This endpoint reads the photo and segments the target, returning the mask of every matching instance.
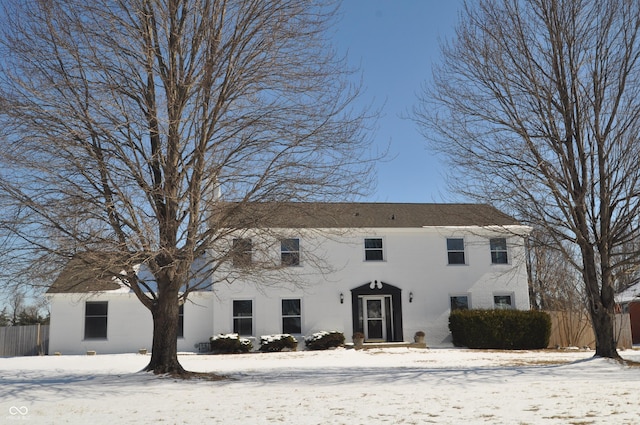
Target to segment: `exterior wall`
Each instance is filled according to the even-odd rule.
[[[132,293],[114,292],[116,293],[74,294],[50,294],[51,323],[49,347],[49,355],[58,352],[65,354],[85,354],[89,349],[101,354],[136,352],[141,348],[151,350],[153,329],[151,314]],[[206,342],[212,333],[211,314],[213,301],[211,293],[198,293],[191,296],[184,308],[184,337],[178,339],[178,351],[197,351],[196,343]],[[107,339],[84,339],[85,301],[108,301],[107,332]]]
[[[510,295],[515,309],[529,310],[528,291],[523,240],[512,233],[502,234],[479,228],[440,228],[414,228],[360,229],[346,233],[333,230],[328,238],[317,232],[300,232],[290,229],[281,232],[300,239],[301,265],[286,268],[285,273],[261,276],[252,273],[252,278],[214,285],[213,291],[192,294],[184,309],[184,337],[178,340],[178,351],[197,351],[197,343],[208,341],[211,335],[233,332],[233,300],[253,300],[253,337],[257,339],[262,335],[282,333],[281,300],[286,299],[300,299],[302,330],[299,340],[315,332],[336,330],[343,332],[348,341],[354,331],[351,290],[376,281],[398,288],[402,314],[402,339],[409,342],[417,330],[425,331],[428,347],[447,346],[451,344],[448,323],[451,296],[468,295],[471,308],[493,308],[493,295]],[[88,350],[104,353],[136,352],[141,348],[151,349],[152,321],[150,313],[130,292],[114,291],[92,294],[50,294],[51,314],[50,353],[83,354]],[[102,340],[84,340],[85,301],[108,301],[107,339]],[[450,237],[464,237],[466,265],[448,265],[446,239]],[[489,237],[507,237],[509,264],[495,265],[491,263]],[[379,237],[383,239],[384,261],[365,261],[364,238]],[[279,245],[268,250],[275,261],[280,257]],[[257,258],[260,247],[255,247]]]
[[[283,284],[260,289],[261,281],[237,281],[230,285],[217,284],[214,288],[217,299],[213,317],[214,333],[227,333],[233,331],[232,312],[232,300],[253,299],[253,335],[258,338],[262,335],[282,332],[280,301],[286,298],[301,298],[302,334],[307,335],[319,331],[339,330],[345,333],[345,337],[349,340],[353,332],[351,290],[375,280],[401,288],[403,331],[403,340],[411,340],[417,330],[425,331],[428,346],[450,346],[448,319],[450,311],[450,295],[468,295],[471,308],[493,308],[493,295],[511,295],[515,309],[529,310],[529,299],[522,238],[508,234],[509,265],[491,265],[489,237],[500,237],[495,234],[477,229],[472,232],[458,228],[423,228],[418,229],[371,229],[327,239],[301,235],[301,266],[294,268],[298,278],[295,284]],[[466,265],[448,265],[446,243],[447,237],[464,237]],[[385,260],[378,262],[364,261],[364,241],[365,237],[382,237]],[[332,272],[322,275],[314,272],[313,264],[321,259],[333,268]],[[341,293],[344,301],[340,302]]]

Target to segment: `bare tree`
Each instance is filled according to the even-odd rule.
[[[9,316],[6,310],[6,307],[4,307],[0,312],[0,327],[5,327],[11,325],[11,321]]]
[[[549,236],[546,231],[532,231],[527,248],[530,292],[530,297],[532,308],[539,310],[553,311],[582,312],[586,307],[586,298],[584,288],[580,283],[582,278],[573,265],[566,258],[566,253],[570,250],[569,246],[562,251],[558,250],[555,243]]]
[[[234,254],[229,239],[265,218],[247,212],[252,204],[271,202],[268,214],[277,214],[278,202],[341,199],[357,196],[370,188],[372,163],[368,149],[367,124],[371,116],[350,106],[360,90],[349,83],[352,73],[327,41],[327,31],[337,11],[334,2],[298,0],[81,0],[25,0],[4,2],[1,43],[4,57],[0,74],[0,116],[4,146],[1,197],[4,228],[21,242],[14,261],[40,259],[40,265],[73,258],[98,276],[116,275],[151,312],[154,325],[152,355],[147,371],[180,375],[186,373],[178,362],[176,341],[179,306],[191,292],[234,277],[221,271]],[[145,281],[135,271],[142,263],[153,278]]]
[[[25,296],[24,291],[16,287],[12,292],[8,301],[9,306],[11,310],[10,322],[12,326],[18,325],[20,321],[20,314],[24,311],[25,307]]]
[[[458,26],[456,40],[443,44],[443,62],[434,71],[435,84],[425,88],[415,115],[431,144],[447,157],[462,192],[501,205],[535,227],[544,229],[581,275],[596,336],[596,356],[618,358],[613,331],[614,303],[613,276],[625,265],[638,263],[638,253],[620,249],[638,236],[640,154],[640,74],[638,30],[640,26],[640,3],[634,0],[482,0],[467,3]]]
[[[543,230],[534,230],[530,236],[527,248],[530,296],[532,308],[545,311],[551,314],[552,322],[555,328],[551,338],[564,346],[583,346],[590,327],[588,305],[581,274],[565,256],[573,249],[570,244],[562,251],[557,248],[556,244],[547,232]]]

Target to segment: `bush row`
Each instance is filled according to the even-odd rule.
[[[253,345],[250,339],[242,338],[237,334],[221,334],[210,338],[210,349],[213,354],[224,354],[245,353],[253,350]],[[332,331],[330,332],[322,331],[306,337],[305,342],[306,348],[312,350],[323,350],[343,346],[345,338],[342,332]],[[294,337],[288,334],[281,334],[277,335],[261,336],[259,351],[264,352],[297,351],[298,342]]]
[[[492,349],[542,349],[548,346],[551,330],[551,319],[547,313],[535,311],[503,310],[454,310],[449,317],[449,328],[452,334],[453,344],[460,347]]]

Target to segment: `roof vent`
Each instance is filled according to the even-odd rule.
[[[395,214],[392,214],[390,218],[391,220],[395,220]]]

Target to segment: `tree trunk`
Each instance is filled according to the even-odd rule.
[[[187,373],[178,361],[177,352],[177,335],[179,316],[179,309],[177,295],[177,291],[174,297],[166,293],[159,297],[151,309],[153,320],[153,338],[151,358],[149,364],[145,367],[144,371],[150,371],[157,374],[183,375]]]
[[[591,246],[582,246],[584,271],[583,276],[585,281],[591,319],[596,341],[596,351],[595,356],[616,359],[621,358],[617,350],[617,344],[614,332],[615,301],[611,284],[610,275],[604,273],[600,276],[601,281],[598,285],[598,278],[595,254]]]
[[[607,309],[602,309],[599,311],[595,311],[592,307],[591,311],[591,315],[596,341],[596,351],[595,356],[615,359],[619,359],[621,358],[617,350],[616,339],[614,333],[614,313],[610,313]]]

